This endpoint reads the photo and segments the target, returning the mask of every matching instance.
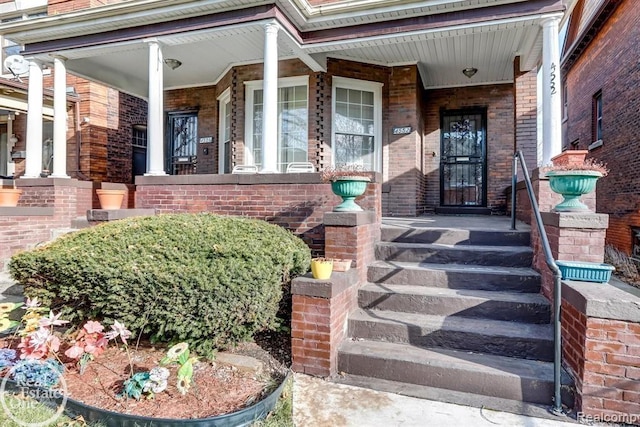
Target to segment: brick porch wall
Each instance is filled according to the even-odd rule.
[[[577,394],[576,409],[585,421],[589,417],[595,421],[611,421],[632,424],[640,424],[640,329],[638,304],[640,299],[627,291],[607,285],[579,282],[563,283],[562,320],[563,354],[565,367],[572,373],[576,383]]]
[[[246,216],[263,220],[283,226],[302,238],[317,256],[324,253],[324,236],[323,215],[339,203],[341,199],[332,193],[330,184],[320,182],[319,174],[292,174],[258,175],[205,175],[150,177],[137,177],[134,207],[155,209],[159,213],[182,212],[212,212],[220,214]],[[380,195],[381,189],[380,174],[373,174],[373,178],[364,195],[356,200],[363,209],[374,211],[381,216]]]
[[[93,186],[91,182],[83,182],[71,179],[60,179],[45,178],[41,179],[17,180],[16,186],[24,191],[16,208],[0,208],[0,269],[4,268],[5,262],[15,253],[51,239],[51,230],[58,228],[69,228],[72,221],[78,217],[78,213],[91,209]]]

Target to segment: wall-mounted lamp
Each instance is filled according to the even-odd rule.
[[[476,73],[477,73],[478,69],[473,67],[468,67],[464,69],[463,68],[462,73],[469,78],[473,77]]]
[[[182,65],[182,62],[176,59],[170,58],[168,58],[164,60],[164,62],[167,66],[173,70],[177,69],[178,68]]]
[[[16,134],[12,134],[8,139],[8,142],[13,145],[14,145],[18,142],[18,138],[14,135]]]

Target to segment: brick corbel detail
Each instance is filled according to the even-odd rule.
[[[344,213],[329,212],[324,215],[325,235],[325,257],[332,258],[353,259],[352,268],[346,272],[333,272],[329,280],[314,280],[310,274],[294,279],[292,286],[293,301],[292,322],[292,351],[294,371],[322,377],[327,377],[337,373],[337,357],[339,345],[347,335],[347,320],[350,313],[357,308],[357,293],[360,286],[366,279],[366,266],[374,259],[374,245],[380,235],[380,222],[375,212],[366,212]]]

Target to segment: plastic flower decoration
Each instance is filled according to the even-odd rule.
[[[34,386],[46,388],[50,388],[58,383],[64,368],[56,359],[49,359],[45,361],[35,360],[24,360],[15,365],[12,369],[12,376],[19,386]]]
[[[154,394],[160,393],[166,389],[168,384],[168,380],[170,373],[168,369],[163,367],[153,367],[149,373],[149,381],[144,385],[143,390],[145,392],[150,392]]]
[[[7,348],[2,348],[0,351],[0,369],[13,366],[18,358],[16,350]]]
[[[0,332],[5,331],[18,324],[18,322],[9,319],[9,314],[16,309],[22,305],[18,303],[0,303]]]
[[[132,333],[128,330],[127,330],[125,326],[116,320],[111,327],[112,330],[106,333],[105,336],[108,340],[111,340],[120,337],[124,344],[127,344],[127,340],[131,337]]]

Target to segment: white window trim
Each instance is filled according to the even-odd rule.
[[[226,110],[225,105],[230,102],[231,96],[230,87],[223,91],[221,95],[217,98],[218,104],[218,150],[219,163],[218,166],[218,174],[224,174],[224,143],[226,138],[225,131],[225,120]],[[228,165],[231,167],[234,165]]]
[[[331,126],[332,132],[331,136],[332,148],[332,165],[335,166],[335,151],[336,143],[335,132],[336,90],[338,87],[348,89],[362,90],[366,91],[373,92],[374,96],[374,169],[377,172],[382,172],[382,93],[383,83],[336,76],[332,76],[332,109]]]
[[[244,82],[245,88],[245,135],[244,139],[245,155],[244,165],[255,165],[255,160],[253,157],[253,98],[254,100],[253,91],[263,89],[263,80],[256,80],[254,81],[248,81]],[[309,75],[303,76],[287,77],[278,79],[278,89],[286,87],[299,86],[305,85],[307,88],[307,113],[309,110]],[[278,163],[281,155],[278,152]]]

